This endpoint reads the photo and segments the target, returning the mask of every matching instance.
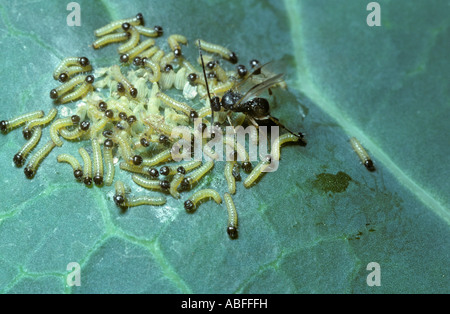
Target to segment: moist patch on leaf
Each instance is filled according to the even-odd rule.
[[[317,179],[313,181],[313,186],[316,188],[325,192],[341,193],[345,191],[349,185],[349,182],[353,179],[349,175],[341,171],[336,174],[326,173],[322,173],[316,176]]]

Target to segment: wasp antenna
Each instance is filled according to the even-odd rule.
[[[213,132],[212,130],[214,123],[214,111],[212,106],[212,102],[210,94],[209,85],[207,79],[203,57],[202,54],[201,41],[199,38],[198,43],[199,49],[199,53],[202,65],[202,69],[204,77],[206,87],[207,91],[208,98],[210,103],[211,111],[211,132]]]
[[[269,116],[270,120],[274,122],[277,125],[281,127],[293,135],[297,137],[303,142],[304,142],[304,136],[301,132],[297,133],[295,133],[290,130],[286,127],[276,118],[272,116]]]

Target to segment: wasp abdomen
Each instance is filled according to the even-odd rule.
[[[253,117],[257,119],[264,118],[270,114],[270,103],[266,100],[268,99],[256,97],[258,98],[255,98],[250,101],[248,106],[249,112]]]

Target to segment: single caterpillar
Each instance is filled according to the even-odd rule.
[[[183,113],[192,118],[194,118],[198,117],[198,116],[197,112],[188,105],[185,103],[177,101],[176,100],[161,92],[158,92],[156,95],[163,103],[172,108]]]
[[[119,168],[126,171],[139,174],[148,175],[151,168],[142,166],[143,165],[138,166],[131,164],[129,164],[125,162],[121,162],[119,165]]]
[[[125,200],[123,204],[123,207],[133,207],[145,205],[158,206],[164,205],[166,202],[166,198],[161,196],[157,197],[141,196],[137,196],[135,197],[129,198],[125,198]]]
[[[29,179],[32,179],[35,175],[40,164],[43,160],[52,150],[56,145],[55,145],[53,141],[49,141],[41,148],[31,157],[29,162],[25,168],[24,169],[25,176]]]
[[[82,129],[80,124],[80,126],[72,130],[68,130],[64,128],[60,129],[59,132],[60,136],[67,140],[75,140],[79,139],[85,134],[85,130]]]
[[[193,212],[197,207],[198,203],[202,201],[204,199],[213,199],[217,204],[221,204],[222,203],[222,199],[220,195],[216,190],[212,189],[203,189],[194,193],[189,199],[185,201],[184,206],[186,211],[189,212]]]
[[[98,37],[111,33],[116,30],[120,28],[121,28],[124,23],[127,23],[131,25],[143,25],[144,23],[143,15],[139,12],[135,17],[131,18],[118,20],[110,23],[94,31],[94,35]]]
[[[89,75],[85,77],[85,81],[74,91],[61,97],[59,100],[60,103],[66,103],[83,97],[91,90],[93,82],[94,82],[94,77],[93,75]]]
[[[117,206],[123,208],[126,200],[125,186],[123,182],[119,180],[115,182],[115,194],[113,198],[114,201]]]
[[[126,132],[123,131],[118,134],[113,135],[113,140],[119,145],[121,152],[122,157],[127,163],[132,164],[138,166],[142,164],[143,164],[143,158],[139,155],[133,155],[130,145],[128,137]]]
[[[44,116],[44,111],[40,110],[18,116],[9,120],[4,120],[0,121],[0,128],[1,132],[5,134],[14,129],[26,123],[31,120],[40,118]]]
[[[375,171],[375,166],[374,168],[373,162],[367,152],[357,139],[353,136],[350,140],[352,146],[354,150],[366,168],[370,171]]]
[[[87,151],[83,148],[79,148],[79,153],[83,160],[84,165],[83,168],[84,183],[86,186],[90,186],[92,183],[92,164],[91,159]]]
[[[190,62],[185,59],[183,59],[182,62],[182,66],[186,69],[186,73],[190,74],[194,74],[199,75],[200,72],[198,71],[197,70]]]
[[[114,144],[112,140],[111,139],[107,139],[104,143],[103,154],[105,165],[105,169],[104,184],[108,186],[112,185],[114,178],[115,173],[115,169],[113,161],[113,152],[112,152]]]
[[[277,138],[272,144],[271,155],[274,161],[275,160],[280,160],[280,156],[281,146],[289,142],[297,142],[301,139],[300,138],[294,135],[289,133],[285,133]]]
[[[117,65],[113,65],[111,68],[111,73],[114,79],[115,80],[121,84],[124,88],[126,87],[128,92],[131,97],[136,98],[138,92],[137,90],[130,82],[121,72],[120,67]]]
[[[161,72],[160,67],[158,63],[153,61],[153,60],[147,58],[143,58],[141,62],[143,66],[151,69],[152,73],[149,78],[150,82],[154,83],[159,81],[161,77]]]
[[[224,174],[227,182],[229,194],[235,194],[236,192],[236,185],[235,178],[233,175],[234,163],[235,165],[236,161],[226,161],[225,167],[224,170]]]
[[[104,116],[94,124],[92,128],[90,128],[90,137],[94,137],[98,135],[98,134],[106,125],[110,120],[108,117]]]
[[[127,119],[132,116],[133,116],[133,111],[128,108],[127,106],[122,103],[118,101],[112,101],[110,102],[110,106],[112,109],[116,109],[117,111],[125,113],[127,115]],[[107,109],[109,108],[105,108],[105,110]]]
[[[38,126],[44,126],[52,121],[56,116],[58,112],[56,108],[52,108],[45,117],[42,117],[30,120],[25,126],[23,130],[23,135],[25,139],[29,139],[31,137],[33,128],[37,127]]]
[[[81,84],[85,81],[87,76],[83,75],[78,75],[54,89],[53,88],[50,92],[50,98],[52,99],[56,99],[60,97],[64,94],[71,90],[77,85]]]
[[[252,171],[243,182],[244,187],[248,188],[258,180],[258,179],[262,174],[265,169],[270,165],[271,161],[271,157],[267,155],[267,157],[259,162]]]
[[[148,39],[140,43],[135,47],[120,56],[120,62],[125,63],[126,63],[130,60],[132,60],[141,53],[149,48],[154,45],[155,41],[152,39]]]
[[[69,164],[72,167],[74,176],[77,180],[81,180],[81,179],[83,176],[83,172],[80,164],[78,160],[73,156],[69,154],[65,153],[66,154],[61,154],[57,156],[57,161],[60,163],[64,162]]]
[[[162,163],[167,161],[171,160],[172,156],[171,150],[169,149],[167,149],[156,155],[150,158],[144,158],[142,164],[144,166],[151,167]]]
[[[139,32],[132,26],[130,26],[128,31],[130,35],[128,41],[120,45],[117,50],[119,54],[123,54],[126,52],[131,50],[137,46],[139,42],[140,36]],[[123,23],[122,26],[123,28]]]
[[[59,129],[76,124],[78,124],[81,118],[77,115],[72,115],[74,116],[59,119],[54,122],[50,127],[50,136],[55,145],[59,146],[59,147],[63,145],[63,143],[59,136],[58,131],[59,133]]]
[[[205,118],[211,115],[211,108],[210,106],[206,106],[204,107],[199,110],[198,111],[198,117],[203,119],[204,118]]]
[[[188,73],[187,79],[190,83],[190,84],[194,86],[199,85],[207,86],[206,85],[206,81],[205,83],[204,77],[201,76],[196,73],[190,73],[189,75]]]
[[[16,166],[19,167],[23,166],[23,164],[25,160],[28,155],[36,146],[39,142],[41,137],[42,132],[40,127],[36,127],[34,130],[33,134],[27,143],[24,144],[17,154],[13,157],[13,161]]]
[[[212,169],[214,165],[214,161],[210,161],[206,162],[199,168],[190,174],[190,176],[185,177],[182,183],[182,187],[184,188],[188,188],[190,187],[197,182],[203,177]]]
[[[151,58],[151,60],[159,65],[159,64],[164,57],[166,53],[165,54],[164,50],[159,49],[159,50],[155,52]]]
[[[159,37],[163,35],[163,28],[160,26],[155,25],[153,29],[143,26],[139,25],[135,25],[136,30],[142,35],[148,37]]]
[[[160,63],[162,59],[165,55],[165,52],[162,50],[158,50],[151,58],[151,60],[158,64]]]
[[[154,46],[142,52],[137,56],[142,59],[144,58],[148,58],[149,59],[159,51],[161,49],[157,46]]]
[[[210,158],[214,160],[218,160],[219,158],[219,154],[212,149],[212,147],[207,144],[203,146],[203,153]]]
[[[179,43],[186,45],[187,43],[187,39],[185,36],[177,34],[173,34],[168,37],[168,43],[176,58],[177,57],[178,58],[182,56],[182,52]]]
[[[179,165],[166,166],[164,167],[168,169],[166,173],[160,173],[167,176],[168,175],[175,175],[176,173],[180,173],[185,174],[196,168],[197,168],[203,163],[200,161],[192,160],[194,161],[189,161],[183,164]]]
[[[211,93],[214,94],[222,94],[233,88],[233,87],[235,83],[232,81],[226,81],[228,82],[219,83],[215,86],[211,88]]]
[[[170,184],[168,181],[164,180],[160,181],[161,180],[155,180],[147,179],[139,175],[133,175],[132,178],[133,181],[140,186],[151,190],[166,190],[170,188]]]
[[[81,71],[87,70],[88,66],[90,66],[90,62],[88,58],[86,57],[66,57],[61,61],[55,69],[53,74],[53,78],[56,80],[60,79],[60,75],[63,73],[70,74],[66,72],[69,70],[67,69],[73,66],[81,66]]]
[[[175,58],[175,54],[172,52],[171,52],[167,54],[160,60],[160,66],[164,68],[172,62]],[[171,68],[172,69],[173,69],[172,65]]]
[[[93,175],[94,173],[93,179],[94,183],[99,186],[103,184],[103,163],[101,149],[100,144],[96,138],[92,138],[91,140],[93,152]]]
[[[92,45],[94,49],[98,49],[106,45],[113,43],[121,42],[124,41],[129,38],[129,34],[125,32],[123,33],[117,33],[106,35],[94,41]]]
[[[228,219],[227,232],[230,238],[233,239],[237,239],[238,237],[238,229],[237,231],[238,223],[238,218],[236,208],[232,198],[230,194],[228,193],[224,193],[224,197],[227,210],[228,214]]]
[[[203,63],[206,64],[207,64],[212,61],[215,62],[216,62],[213,55],[205,54],[202,53],[202,57],[198,56],[197,61],[198,64],[201,65],[202,65],[202,59],[203,57]]]
[[[170,187],[169,191],[172,196],[177,199],[180,198],[180,194],[179,194],[178,190],[177,190],[183,180],[185,175],[182,173],[176,173],[170,183]]]
[[[195,43],[198,47],[200,45],[202,50],[220,55],[223,58],[227,60],[233,64],[235,64],[239,61],[235,53],[229,50],[229,49],[219,45],[210,43],[200,39],[199,39],[195,41]]]
[[[75,75],[75,74],[88,72],[92,71],[92,66],[90,65],[88,65],[84,67],[82,66],[72,66],[68,68],[64,69],[64,72],[60,73],[58,77],[58,80],[63,83],[67,81],[67,80]]]

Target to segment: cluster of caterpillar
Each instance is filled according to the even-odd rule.
[[[63,83],[63,84],[50,91],[50,98],[60,103],[66,103],[83,97],[92,89],[92,85],[94,82],[94,75],[84,75],[81,73],[89,72],[93,69],[87,57],[68,57],[61,61],[54,71],[53,78]],[[69,94],[71,90],[75,90]]]
[[[94,50],[113,43],[120,43],[118,48],[119,62],[107,68],[94,69],[87,57],[69,57],[62,60],[53,73],[54,79],[63,82],[60,86],[51,90],[50,95],[56,105],[78,100],[76,114],[56,119],[58,112],[57,107],[50,109],[46,116],[43,111],[36,111],[0,122],[0,129],[4,134],[23,125],[23,136],[28,140],[13,158],[16,167],[23,166],[29,154],[37,147],[44,129],[49,126],[51,140],[37,150],[30,158],[24,170],[26,177],[31,179],[36,175],[39,165],[52,150],[61,148],[66,141],[88,141],[90,148],[80,148],[79,152],[83,165],[76,156],[65,153],[57,154],[57,161],[71,166],[75,179],[87,185],[115,186],[114,202],[121,208],[145,205],[160,206],[166,203],[166,195],[179,199],[182,192],[189,191],[203,179],[214,167],[218,155],[202,140],[204,151],[213,160],[173,162],[173,146],[180,138],[173,136],[173,127],[184,126],[189,128],[192,136],[205,133],[210,126],[206,118],[212,113],[205,87],[206,83],[198,66],[203,63],[198,58],[196,67],[187,60],[182,51],[182,46],[189,44],[187,38],[178,34],[168,36],[167,41],[171,51],[167,52],[156,45],[156,39],[164,34],[162,27],[145,28],[143,15],[139,13],[135,17],[116,21],[98,29],[93,34],[99,38],[92,43]],[[264,169],[270,161],[270,157],[259,162],[254,169],[246,151],[234,138],[226,137],[222,142],[232,148],[242,161],[226,161],[224,175],[228,191],[224,196],[228,216],[227,233],[232,240],[238,237],[238,221],[237,212],[231,196],[236,193],[236,182],[241,180],[240,168],[249,174],[243,181],[244,188],[250,188],[262,175]],[[237,83],[249,77],[249,72],[244,65],[236,65],[233,70],[226,70],[218,59],[223,59],[233,64],[238,62],[237,54],[224,47],[198,39],[203,50],[211,54],[205,55],[207,78],[212,94],[220,97]],[[212,189],[202,189],[189,197],[184,203],[186,212],[193,212],[202,201],[212,199],[219,204],[223,202],[220,194]],[[122,171],[130,172],[132,181],[141,187],[161,194],[132,196],[123,182],[118,180],[114,183],[116,163]],[[218,111],[218,119],[221,124],[228,120],[233,126],[242,125],[246,118],[245,114],[237,112],[228,113]],[[279,159],[281,145],[288,142],[298,142],[299,138],[285,133],[273,144],[271,156]],[[182,91],[182,96],[168,96],[166,90]],[[191,123],[194,118],[203,120],[196,128]],[[249,65],[256,69],[260,63],[253,59]],[[256,142],[258,134],[251,134],[251,141]],[[186,158],[190,152],[181,151],[182,157]],[[94,70],[94,76],[85,74]],[[141,40],[141,35],[149,38]]]

